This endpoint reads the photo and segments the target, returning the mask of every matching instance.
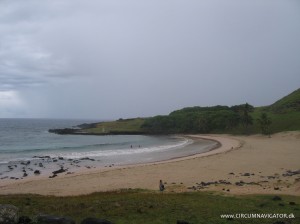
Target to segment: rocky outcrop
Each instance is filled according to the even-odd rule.
[[[83,220],[82,220],[81,224],[114,224],[111,222],[103,219],[91,218],[87,218]]]
[[[64,135],[65,134],[75,134],[80,130],[78,129],[69,128],[66,128],[62,129],[49,129],[48,132],[58,134]]]
[[[34,173],[36,175],[40,175],[41,174],[40,170],[35,170]]]
[[[49,215],[40,215],[36,217],[36,219],[37,223],[42,224],[75,224],[75,221],[70,218],[66,217],[57,216]]]
[[[18,222],[19,216],[19,209],[16,207],[12,205],[6,204],[0,204],[0,223],[3,224],[14,224]]]
[[[189,224],[189,222],[182,220],[177,220],[177,224]]]
[[[60,173],[66,172],[68,169],[64,169],[62,166],[60,169],[52,172],[54,176],[55,175],[56,175]]]
[[[99,136],[114,135],[140,135],[147,134],[146,132],[136,131],[112,131],[103,133],[99,133],[87,132],[86,130],[82,129],[62,128],[64,129],[49,129],[48,132],[56,134],[65,135],[95,135]]]
[[[299,174],[300,174],[300,168],[299,170],[291,171],[292,170],[287,170],[286,173],[282,174],[282,176],[286,176],[284,177],[289,176],[293,176]]]
[[[18,224],[31,224],[32,222],[32,221],[29,217],[25,216],[23,216],[19,217],[19,219]]]

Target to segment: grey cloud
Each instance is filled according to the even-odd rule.
[[[241,1],[235,0],[173,1],[84,1],[80,0],[68,1],[7,1],[0,2],[0,90],[14,90],[21,93],[33,116],[68,117],[71,109],[73,117],[93,117],[113,118],[135,116],[147,116],[166,113],[185,106],[222,104],[233,105],[247,101],[255,105],[266,105],[299,87],[300,57],[300,9],[298,1],[279,1],[265,0]],[[46,109],[39,110],[41,104]]]
[[[0,31],[1,35],[0,48],[0,75],[1,81],[0,86],[0,90],[9,88],[16,89],[21,86],[34,86],[49,82],[53,78],[63,78],[70,75],[68,72],[68,64],[66,59],[58,55],[53,55],[52,52],[45,49],[43,45],[37,41],[38,35],[47,23],[49,9],[54,9],[53,4],[47,5],[44,4],[39,1],[30,1],[26,2],[18,1],[2,1],[0,4]]]

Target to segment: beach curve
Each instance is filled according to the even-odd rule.
[[[0,186],[0,194],[19,194],[25,193],[61,196],[89,194],[94,192],[105,191],[110,191],[122,189],[134,189],[139,188],[143,189],[158,190],[158,182],[161,178],[165,183],[167,192],[180,192],[200,190],[204,190],[223,191],[227,193],[239,194],[266,193],[277,193],[299,195],[299,185],[295,178],[299,178],[299,174],[282,176],[289,170],[295,170],[299,169],[299,163],[292,158],[299,155],[299,150],[294,150],[299,143],[298,133],[291,132],[288,142],[283,138],[284,134],[274,135],[271,139],[264,136],[241,136],[219,135],[189,135],[189,137],[207,139],[219,142],[220,146],[213,150],[200,154],[163,161],[146,164],[140,164],[124,166],[106,169],[96,170],[64,176],[60,176],[54,179],[44,179],[16,182]],[[271,161],[276,164],[264,162],[263,158],[270,156],[270,149],[275,147]],[[291,158],[280,159],[283,153],[282,149],[288,150],[288,154]],[[242,184],[236,185],[237,181]],[[271,176],[275,178],[268,178]]]

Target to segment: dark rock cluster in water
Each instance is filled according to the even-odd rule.
[[[79,128],[63,128],[61,129],[49,129],[48,132],[51,133],[62,135],[97,135],[101,136],[108,135],[137,135],[150,134],[142,131],[112,131],[101,133],[88,132],[87,130]]]
[[[0,180],[8,179],[13,180],[17,180],[26,178],[30,176],[36,176],[50,174],[49,178],[53,178],[63,173],[69,174],[73,173],[72,170],[79,168],[86,168],[88,169],[95,168],[100,161],[92,158],[86,157],[78,159],[67,159],[61,156],[57,157],[43,156],[33,156],[32,161],[25,161],[11,162],[6,165],[4,164],[1,165]]]
[[[59,134],[63,135],[68,134],[82,134],[84,133],[80,132],[80,129],[66,128],[62,129],[49,129],[48,132],[51,133]]]

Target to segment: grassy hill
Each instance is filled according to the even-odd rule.
[[[272,104],[268,106],[255,108],[254,112],[251,114],[255,121],[258,117],[259,117],[261,113],[266,113],[270,118],[272,122],[270,128],[273,133],[284,131],[289,131],[300,130],[300,88],[288,95],[284,97]],[[259,126],[257,120],[252,127],[252,133],[259,133]]]
[[[279,113],[270,112],[266,111],[262,108],[256,108],[252,115],[253,118],[256,119],[260,116],[261,113],[265,112],[270,118],[272,122],[271,127],[270,125],[271,133],[275,133],[285,131],[293,131],[300,130],[300,112],[298,111],[293,111],[285,113],[277,114]],[[260,131],[259,124],[258,126],[257,120],[251,128],[251,133],[259,133]]]
[[[93,128],[84,129],[88,132],[96,134],[123,134],[121,133],[128,134],[138,134],[143,133],[143,131],[141,127],[145,120],[146,119],[140,118],[135,118],[133,119],[120,119],[116,121],[102,122],[96,124],[95,123]]]
[[[230,107],[226,106],[200,107],[199,106],[186,108],[172,112],[166,116],[157,116],[148,118],[120,119],[116,121],[102,122],[95,124],[91,127],[83,129],[85,131],[92,134],[162,134],[185,133],[212,133],[251,134],[260,133],[261,129],[258,120],[262,113],[264,113],[271,119],[270,132],[273,133],[284,131],[289,131],[300,130],[300,88],[290,94],[282,98],[269,106],[259,107],[253,107],[249,104],[249,114],[252,118],[252,124],[246,127],[243,123],[244,117],[245,115],[243,111],[246,104],[238,105]]]
[[[300,88],[290,94],[277,101],[273,104],[264,108],[264,110],[274,113],[278,114],[282,114],[292,112],[300,112]]]

